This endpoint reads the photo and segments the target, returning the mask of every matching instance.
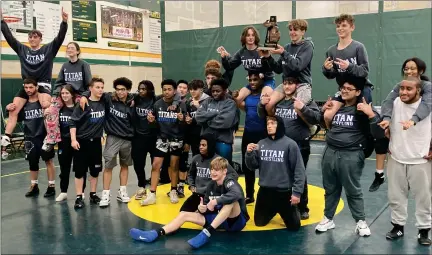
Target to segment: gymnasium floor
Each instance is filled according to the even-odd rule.
[[[1,252],[5,254],[75,253],[84,254],[151,254],[155,253],[174,254],[194,253],[213,254],[217,253],[234,254],[372,254],[431,254],[431,249],[419,246],[416,239],[417,231],[414,226],[415,220],[413,200],[409,202],[409,217],[404,238],[393,242],[385,240],[385,233],[391,228],[389,211],[387,201],[387,187],[385,183],[377,192],[371,193],[367,190],[372,181],[375,167],[374,159],[367,159],[362,179],[367,219],[373,235],[368,238],[359,238],[354,232],[355,224],[346,203],[340,203],[339,208],[343,210],[335,217],[336,229],[317,235],[313,229],[323,214],[322,210],[324,201],[321,181],[320,158],[324,144],[320,142],[314,142],[307,171],[309,184],[315,186],[310,197],[311,219],[302,223],[306,225],[295,234],[282,229],[264,230],[258,231],[250,221],[246,231],[234,234],[226,233],[216,233],[209,244],[197,251],[192,251],[185,241],[199,233],[195,229],[181,229],[176,235],[164,237],[152,244],[140,243],[132,240],[128,234],[130,228],[135,227],[146,229],[161,226],[150,221],[139,218],[136,214],[156,222],[166,222],[171,215],[175,215],[180,205],[170,206],[164,190],[167,186],[161,186],[158,192],[160,206],[139,208],[135,200],[128,205],[117,202],[115,198],[119,183],[118,177],[118,168],[114,170],[112,189],[111,206],[105,209],[90,205],[86,197],[86,207],[78,212],[73,209],[74,200],[73,175],[71,175],[68,202],[56,203],[55,198],[47,199],[42,196],[47,186],[46,169],[41,170],[39,182],[41,193],[38,198],[24,198],[29,185],[29,176],[26,172],[27,164],[24,160],[7,161],[2,163],[1,184],[1,240]],[[130,182],[128,189],[130,196],[135,191],[137,182],[134,170],[130,168]],[[234,160],[240,162],[240,140],[237,140]],[[270,225],[280,229],[281,223],[280,218],[276,218]],[[59,181],[57,177],[57,192],[59,192]],[[99,192],[103,185],[99,182]],[[345,195],[341,198],[346,201]],[[165,219],[162,215],[168,215]],[[253,211],[252,205],[249,210]]]

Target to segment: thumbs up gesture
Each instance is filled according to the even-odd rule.
[[[367,103],[364,97],[362,98],[362,102],[357,104],[357,110],[360,111],[361,111],[369,117],[369,118],[373,118],[375,115],[375,114],[372,109],[372,103]]]
[[[199,212],[204,213],[206,212],[207,208],[207,207],[205,204],[204,206],[203,197],[200,197],[200,203],[198,207]]]
[[[185,120],[187,124],[191,124],[192,123],[192,119],[189,113],[187,113]]]
[[[294,97],[293,96],[294,104],[294,108],[299,111],[305,106],[303,102],[300,100]]]

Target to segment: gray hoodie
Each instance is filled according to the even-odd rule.
[[[267,132],[268,138],[258,141],[258,149],[251,152],[246,152],[245,157],[246,166],[250,169],[259,169],[259,186],[262,187],[275,189],[282,192],[291,191],[293,195],[300,197],[304,190],[305,176],[305,169],[300,150],[296,142],[284,135],[285,129],[283,121],[280,117],[276,117],[278,121],[275,138],[272,138]]]
[[[75,62],[67,62],[63,64],[56,80],[54,87],[54,95],[59,95],[61,86],[66,84],[70,84],[77,93],[81,95],[84,91],[88,90],[88,87],[92,77],[90,66],[86,61],[79,59]]]
[[[284,51],[279,58],[277,62],[271,56],[267,58],[263,58],[263,65],[266,66],[278,74],[283,73],[282,79],[289,77],[297,78],[300,83],[305,83],[312,84],[311,65],[312,59],[313,57],[314,45],[311,38],[304,38],[306,39],[297,44],[290,43],[284,46]]]

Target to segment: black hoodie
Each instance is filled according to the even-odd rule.
[[[258,142],[258,149],[251,152],[246,152],[245,163],[249,169],[259,169],[259,186],[262,187],[275,189],[282,192],[291,191],[293,195],[300,197],[303,192],[305,179],[305,169],[299,148],[295,141],[285,135],[285,129],[283,121],[280,117],[276,116],[277,122],[277,126],[276,133],[274,138],[267,133],[268,138],[263,139]]]
[[[216,140],[212,134],[206,134],[202,136],[200,140],[207,140],[207,155],[199,154],[194,156],[190,165],[190,169],[188,173],[188,183],[190,187],[196,187],[196,193],[203,195],[205,194],[208,184],[212,181],[210,173],[210,162],[215,158],[220,156],[216,154]],[[227,175],[230,179],[238,180],[238,176],[235,170],[228,164]]]

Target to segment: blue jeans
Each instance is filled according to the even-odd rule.
[[[216,142],[216,153],[220,156],[228,160],[228,161],[231,165],[232,159],[232,152],[233,154],[232,144],[229,144],[221,142]]]

